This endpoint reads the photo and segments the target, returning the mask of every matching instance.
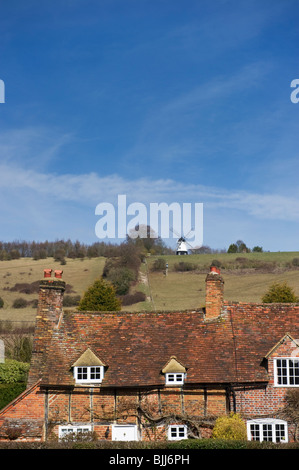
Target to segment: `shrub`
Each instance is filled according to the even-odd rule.
[[[227,252],[228,253],[236,253],[238,252],[238,248],[236,244],[231,244],[228,249]]]
[[[34,299],[29,303],[31,303],[31,307],[33,308],[37,308],[38,306],[38,299]]]
[[[14,307],[12,308],[25,308],[28,304],[28,303],[25,299],[20,297],[20,298],[15,299],[15,301],[14,301],[12,306]]]
[[[167,449],[183,449],[187,450],[192,449],[211,449],[209,450],[216,449],[246,449],[248,445],[248,441],[240,440],[232,440],[218,439],[192,439],[170,442],[167,443]]]
[[[4,302],[2,298],[0,296],[0,308],[3,308],[4,304]]]
[[[262,302],[267,303],[294,303],[298,302],[298,298],[295,295],[293,290],[286,282],[280,283],[277,282],[272,284],[268,290],[264,295],[262,298]]]
[[[124,295],[128,293],[131,284],[136,278],[135,274],[131,269],[124,267],[114,267],[109,270],[109,271],[107,275],[107,280],[108,280],[112,283],[115,288],[117,296],[118,295]]]
[[[212,259],[211,266],[214,266],[220,268],[221,266],[221,261],[220,261],[216,259],[214,259],[213,261]]]
[[[194,264],[187,262],[178,262],[180,263],[176,263],[174,266],[175,271],[185,272],[190,271],[196,270],[197,266]]]
[[[155,260],[152,267],[152,271],[162,271],[166,269],[166,262],[163,258],[159,258]]]
[[[246,426],[240,415],[232,413],[229,415],[222,416],[217,419],[212,434],[212,438],[216,439],[237,440],[246,440],[247,438]]]
[[[146,299],[146,295],[142,292],[138,291],[133,294],[127,294],[121,297],[121,302],[123,306],[126,306],[141,302],[145,301]]]
[[[19,395],[26,389],[26,385],[25,382],[21,382],[23,383],[7,384],[0,384],[0,410],[3,408],[13,400]]]
[[[27,294],[34,294],[39,292],[39,286],[40,282],[39,281],[35,281],[31,283],[17,283],[12,287],[9,290],[13,292],[17,292]]]
[[[15,383],[26,382],[27,378],[27,374],[29,370],[30,364],[21,362],[11,359],[7,359],[5,362],[0,364],[0,383],[12,384]]]
[[[121,302],[117,299],[114,286],[110,282],[100,279],[95,281],[93,285],[86,291],[78,306],[79,310],[102,311],[116,311],[121,310]]]

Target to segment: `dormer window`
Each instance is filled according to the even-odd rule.
[[[76,381],[76,383],[101,383],[103,379],[104,375],[104,367],[102,366],[82,366],[78,367],[74,367],[74,377]]]
[[[76,384],[100,384],[104,377],[104,370],[105,364],[89,349],[87,349],[72,366],[73,368],[74,377]]]
[[[179,386],[183,385],[186,377],[186,369],[184,365],[178,361],[176,357],[172,356],[162,370],[162,373],[165,374],[165,385],[171,386],[172,385],[179,385]]]
[[[182,385],[184,382],[185,374],[183,373],[166,373],[165,376],[165,384],[168,385]]]

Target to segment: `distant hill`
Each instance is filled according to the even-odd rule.
[[[171,255],[163,256],[148,256],[145,263],[141,263],[141,268],[139,282],[133,287],[131,291],[141,291],[146,294],[147,300],[122,309],[127,311],[180,310],[200,308],[205,305],[205,278],[211,264],[217,264],[220,268],[225,282],[224,291],[224,296],[226,300],[250,302],[260,302],[262,296],[271,284],[276,281],[286,281],[294,290],[299,297],[299,252],[278,252],[276,253],[249,253],[235,254],[221,253],[180,256]],[[34,322],[36,313],[37,290],[38,282],[43,276],[44,268],[63,269],[63,277],[67,284],[67,295],[74,296],[81,296],[94,280],[102,275],[106,258],[102,257],[95,258],[66,259],[66,264],[62,266],[52,258],[35,260],[31,258],[22,258],[5,261],[0,261],[0,296],[4,301],[4,307],[0,309],[0,321],[7,320],[15,322]],[[164,270],[153,271],[154,263],[158,258],[168,264],[168,271],[166,276]],[[14,301],[21,297],[27,301],[27,306],[23,308],[13,308]]]
[[[253,253],[231,254],[225,253],[179,256],[167,256],[163,257],[168,263],[168,276],[160,272],[152,272],[152,268],[156,257],[147,259],[150,285],[156,310],[173,309],[185,309],[201,307],[205,305],[205,278],[211,264],[217,264],[220,268],[225,282],[224,289],[225,300],[251,302],[261,302],[261,297],[272,283],[276,281],[286,281],[299,296],[299,252],[279,252],[275,253]],[[195,268],[187,271],[178,271],[180,263],[188,264],[187,269]]]

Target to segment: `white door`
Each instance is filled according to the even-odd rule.
[[[112,440],[119,441],[136,441],[137,439],[137,426],[135,425],[113,425],[112,428]]]

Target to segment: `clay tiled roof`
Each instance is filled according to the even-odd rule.
[[[267,381],[267,372],[261,362],[269,351],[287,332],[294,338],[299,338],[299,306],[285,305],[226,304],[223,315],[215,320],[204,321],[203,311],[189,312],[134,313],[92,313],[84,312],[64,313],[58,328],[54,330],[46,367],[42,380],[43,385],[74,385],[72,366],[88,348],[106,365],[102,387],[126,387],[163,385],[165,381],[162,370],[173,355],[187,369],[186,384],[221,383]]]

